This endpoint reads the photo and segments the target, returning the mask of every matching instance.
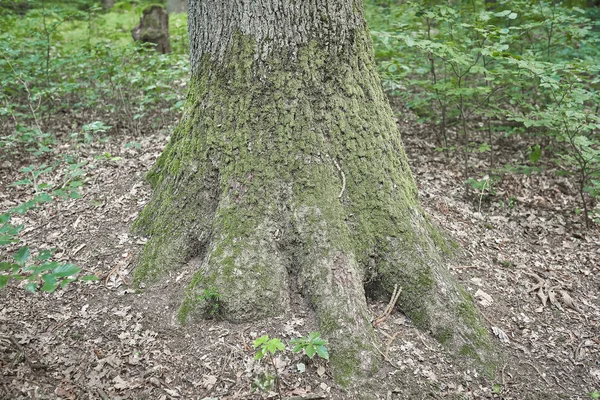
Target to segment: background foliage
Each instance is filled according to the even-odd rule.
[[[188,46],[186,15],[170,15],[170,30],[173,54],[159,55],[150,46],[133,43],[130,31],[138,23],[144,4],[137,2],[119,2],[106,14],[97,2],[83,0],[66,2],[46,1],[3,0],[0,4],[0,111],[0,160],[4,167],[20,171],[22,178],[9,184],[30,192],[30,200],[0,212],[0,248],[13,252],[13,256],[0,264],[0,287],[4,287],[11,278],[26,280],[25,289],[51,291],[74,280],[81,268],[52,260],[53,251],[31,249],[20,242],[19,233],[24,227],[13,218],[57,199],[78,199],[86,169],[98,167],[82,161],[81,152],[96,142],[120,133],[135,137],[153,131],[166,129],[178,120],[183,103],[188,75]],[[97,162],[115,161],[114,157],[107,154]],[[132,141],[128,146],[140,145]]]
[[[463,164],[466,193],[471,189],[493,195],[494,184],[506,174],[535,173],[549,167],[557,173],[570,176],[580,198],[580,209],[574,211],[582,214],[587,226],[600,216],[597,202],[600,195],[599,77],[600,55],[597,5],[578,2],[500,0],[496,1],[474,1],[368,2],[367,9],[383,85],[392,96],[398,96],[419,116],[420,120],[433,126],[442,152],[460,153]],[[517,165],[500,165],[494,154],[508,137],[519,147],[524,163]],[[487,170],[476,170],[470,161],[474,153],[489,153]]]

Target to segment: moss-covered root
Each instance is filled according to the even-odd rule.
[[[293,221],[299,241],[303,245],[297,251],[295,259],[299,268],[298,275],[298,285],[313,305],[322,334],[329,339],[331,346],[331,363],[336,380],[344,386],[352,388],[360,377],[365,377],[376,368],[378,356],[374,348],[375,338],[370,322],[362,280],[362,274],[352,251],[345,246],[350,242],[348,230],[340,219],[332,220],[329,212],[315,204],[299,206],[295,211]],[[329,198],[339,204],[338,197],[334,195]],[[329,205],[329,210],[336,205]]]
[[[205,259],[189,285],[179,315],[182,322],[196,315],[203,318],[207,306],[214,306],[207,297],[207,293],[211,293],[215,297],[217,309],[208,310],[222,315],[228,320],[236,322],[252,320],[281,314],[289,304],[287,288],[287,259],[279,250],[280,229],[271,217],[272,213],[257,206],[236,204],[225,196],[216,213],[213,225],[213,239]]]
[[[180,170],[170,174],[168,170],[176,160],[170,160],[165,164],[167,157],[163,155],[147,175],[155,191],[151,200],[145,207],[134,223],[133,231],[150,238],[144,247],[135,270],[134,280],[137,284],[154,282],[181,266],[192,257],[201,256],[207,245],[217,202],[217,195],[213,177],[197,166],[189,166],[196,171],[186,171]]]
[[[402,290],[397,306],[420,328],[431,332],[434,337],[454,354],[465,356],[472,361],[482,371],[492,375],[498,361],[498,355],[489,338],[488,332],[472,298],[455,280],[444,266],[433,238],[441,238],[433,232],[435,228],[424,218],[421,210],[416,208],[412,210],[410,219],[413,231],[418,243],[406,243],[397,238],[390,238],[387,252],[379,270],[384,288],[390,293],[396,283]]]

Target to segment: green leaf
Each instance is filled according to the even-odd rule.
[[[87,275],[80,278],[79,279],[83,281],[98,281],[99,279],[100,278],[95,275]]]
[[[322,358],[327,360],[329,359],[329,355],[328,351],[325,346],[321,345],[317,345],[319,346],[316,346],[316,351],[318,355]]]
[[[52,197],[48,194],[46,193],[42,193],[36,196],[35,195],[34,201],[37,203],[43,203],[50,202],[52,201]]]
[[[10,244],[18,242],[18,239],[11,235],[0,235],[0,246],[4,246]]]
[[[36,260],[43,261],[45,261],[51,258],[53,253],[53,251],[49,250],[41,250],[36,258]]]
[[[256,348],[260,346],[264,343],[265,343],[269,340],[269,336],[267,335],[265,335],[258,338],[253,341],[253,347]]]
[[[21,247],[13,257],[16,263],[20,265],[24,265],[31,253],[30,249],[27,246]]]
[[[7,284],[11,277],[11,275],[0,275],[0,288],[4,288]]]
[[[309,333],[309,341],[311,341],[315,339],[320,337],[320,332],[316,331]]]
[[[75,275],[81,271],[81,268],[80,268],[73,264],[63,264],[55,268],[52,274],[53,275],[57,277],[66,277]]]
[[[0,233],[7,234],[13,236],[13,237],[17,235],[21,231],[24,226],[25,225],[20,225],[16,226],[9,224],[4,224],[0,229]]]
[[[24,271],[29,272],[30,272],[34,275],[37,275],[45,271],[50,271],[56,268],[60,265],[57,261],[51,262],[47,261],[40,265],[31,265],[24,268]]]
[[[4,224],[7,223],[10,219],[11,218],[11,214],[9,213],[3,213],[5,214],[0,214],[0,224]]]
[[[10,270],[15,271],[19,269],[21,267],[18,265],[13,263],[7,262],[0,262],[0,271],[5,271]]]
[[[298,353],[302,351],[304,347],[302,344],[299,344],[295,346],[292,351],[295,353]]]
[[[541,148],[540,146],[536,144],[532,149],[532,150],[529,157],[531,163],[534,164],[538,162],[541,157]]]
[[[503,10],[505,11],[498,12],[494,14],[497,17],[503,17],[508,15],[512,13],[511,12],[510,10]]]
[[[256,354],[254,358],[255,360],[259,360],[263,358],[265,354],[265,350],[263,349],[259,349]]]
[[[306,355],[311,359],[313,358],[316,352],[316,350],[315,346],[311,345],[310,345],[306,347],[305,352],[306,350]]]
[[[33,181],[29,179],[24,179],[22,180],[16,181],[8,185],[9,187],[16,186],[28,185],[33,184]]]
[[[61,282],[61,288],[63,288],[67,286],[69,284],[77,280],[76,278],[71,278],[69,279],[63,279]]]
[[[58,284],[56,277],[52,274],[47,274],[42,276],[42,280],[45,282],[41,288],[42,291],[49,292],[53,292],[56,288]]]
[[[30,282],[25,285],[25,290],[30,292],[35,293],[37,288],[37,283],[35,282]]]

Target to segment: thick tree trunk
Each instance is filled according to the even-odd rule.
[[[331,339],[333,368],[339,381],[345,384],[358,374],[376,367],[375,341],[365,296],[389,296],[395,284],[403,289],[397,305],[418,327],[428,330],[451,349],[488,364],[493,350],[472,298],[456,284],[443,265],[441,254],[448,245],[424,214],[391,111],[383,93],[374,64],[372,45],[360,1],[342,0],[290,1],[286,0],[221,2],[217,0],[190,1],[189,8],[192,78],[185,114],[167,147],[148,175],[155,193],[134,225],[150,237],[141,255],[135,275],[138,283],[155,280],[192,259],[201,261],[197,272],[189,286],[179,314],[183,321],[202,314],[206,288],[219,293],[219,312],[229,320],[240,321],[278,315],[287,310],[289,288],[298,288],[315,310],[323,336]]]

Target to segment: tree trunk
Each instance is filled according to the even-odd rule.
[[[493,360],[491,343],[470,295],[457,285],[442,263],[442,254],[449,246],[423,212],[390,107],[382,91],[374,63],[372,45],[363,14],[362,2],[351,0],[321,0],[294,2],[286,0],[220,2],[216,0],[191,1],[189,5],[189,20],[192,78],[184,115],[165,150],[147,176],[155,192],[134,225],[149,237],[136,270],[136,282],[152,282],[193,259],[200,263],[178,314],[183,322],[204,314],[208,292],[218,293],[219,314],[233,322],[279,315],[287,310],[290,290],[298,290],[314,308],[323,336],[331,341],[333,370],[342,385],[376,366],[375,338],[365,296],[389,297],[395,285],[403,288],[397,306],[419,327],[428,331],[454,351],[477,359],[488,367]]]
[[[187,12],[187,0],[167,0],[166,4],[167,12],[170,13],[178,13]]]

